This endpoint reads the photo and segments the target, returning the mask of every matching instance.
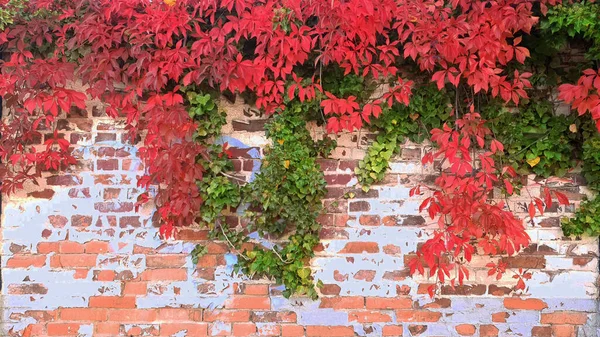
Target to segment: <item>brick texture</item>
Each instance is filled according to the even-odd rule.
[[[475,256],[469,266],[471,277],[464,286],[444,287],[436,298],[430,300],[426,288],[435,281],[422,276],[411,277],[406,263],[436,225],[418,212],[419,200],[408,198],[408,190],[418,182],[431,180],[435,171],[420,164],[421,147],[405,143],[402,157],[395,158],[384,181],[367,192],[356,188],[353,172],[370,138],[363,133],[357,148],[357,134],[340,134],[333,158],[318,161],[330,187],[324,203],[326,211],[319,219],[323,226],[321,244],[312,263],[316,278],[323,282],[319,301],[302,298],[284,299],[281,288],[265,280],[253,280],[232,273],[235,258],[224,243],[209,240],[206,230],[190,227],[180,230],[175,240],[160,241],[153,218],[155,209],[149,205],[136,210],[134,205],[140,192],[135,181],[144,169],[134,145],[123,143],[124,123],[107,118],[99,104],[60,121],[80,163],[65,172],[45,175],[40,187],[29,187],[4,201],[2,225],[2,337],[62,336],[97,337],[134,336],[316,336],[595,336],[600,322],[598,315],[598,248],[596,240],[572,241],[562,237],[558,218],[567,215],[562,208],[546,213],[527,228],[534,243],[520,256],[504,259],[510,267],[530,269],[533,275],[524,294],[513,292],[515,281],[509,272],[499,280],[487,278],[487,257]],[[264,121],[240,115],[224,129],[230,137],[237,138],[234,163],[238,177],[248,177],[259,168]],[[194,266],[189,254],[196,244],[206,245],[208,253]],[[581,193],[576,179],[558,184],[556,188]],[[522,199],[509,200],[511,209],[521,210]],[[235,226],[241,222],[233,215],[226,221]],[[230,107],[233,114],[244,108]]]

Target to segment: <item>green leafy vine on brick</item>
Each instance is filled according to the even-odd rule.
[[[254,181],[244,187],[244,202],[250,206],[245,216],[249,219],[248,232],[256,231],[262,237],[277,239],[284,239],[270,249],[258,245],[252,250],[244,252],[246,259],[239,260],[239,269],[248,275],[271,278],[285,286],[284,297],[294,294],[305,295],[316,299],[317,294],[310,268],[307,264],[313,254],[313,249],[319,242],[319,232],[322,226],[315,220],[322,210],[322,199],[326,193],[326,181],[316,161],[316,156],[331,149],[332,145],[327,142],[315,142],[306,128],[306,121],[303,115],[295,113],[291,108],[275,117],[266,127],[266,134],[272,141],[272,145],[265,148],[265,155],[262,161],[261,168]]]
[[[251,277],[267,277],[285,286],[284,295],[298,294],[316,298],[317,294],[313,277],[308,262],[313,255],[313,249],[318,243],[321,226],[316,220],[322,209],[321,199],[326,193],[326,181],[316,161],[317,156],[326,156],[337,145],[329,137],[315,142],[306,127],[308,117],[319,114],[319,105],[317,100],[300,101],[296,100],[286,100],[286,110],[272,119],[266,126],[266,135],[272,140],[272,145],[265,148],[260,171],[252,182],[247,183],[228,173],[233,170],[233,165],[227,154],[227,144],[215,144],[226,121],[225,114],[218,107],[213,96],[206,93],[199,93],[197,88],[187,88],[187,95],[189,115],[197,121],[198,129],[195,134],[196,139],[209,147],[207,155],[197,159],[207,168],[202,180],[196,181],[203,201],[198,219],[199,223],[209,229],[211,239],[226,241],[240,255],[235,269]],[[243,230],[232,228],[225,223],[225,215],[234,213],[241,208],[246,208],[244,215],[248,224]],[[244,251],[242,244],[248,242],[250,233],[256,233],[263,244],[255,244],[252,250]],[[194,264],[207,252],[205,246],[198,244],[191,253]],[[275,239],[275,245],[264,242]]]
[[[563,177],[576,163],[574,154],[577,141],[577,130],[574,117],[558,115],[554,112],[553,103],[543,99],[538,100],[532,100],[520,107],[518,113],[496,106],[486,110],[486,117],[490,122],[491,129],[497,139],[504,144],[505,151],[502,162],[513,166],[518,174],[525,175],[532,173],[542,177],[556,176]]]
[[[371,130],[377,132],[376,139],[368,149],[366,155],[355,170],[359,182],[364,190],[368,190],[369,186],[382,180],[387,172],[391,158],[401,152],[401,145],[408,139],[413,142],[420,143],[429,138],[430,129],[441,127],[446,122],[450,123],[450,116],[452,109],[448,93],[437,89],[434,84],[427,84],[413,89],[413,95],[408,106],[400,104],[394,104],[391,109],[385,109],[379,118],[372,120]]]

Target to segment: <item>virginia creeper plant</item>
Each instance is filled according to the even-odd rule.
[[[439,221],[439,227],[418,253],[420,258],[411,262],[411,272],[424,272],[424,266],[441,282],[462,282],[469,275],[465,265],[478,246],[486,254],[514,254],[529,243],[523,224],[504,203],[491,200],[488,193],[499,186],[508,195],[513,195],[514,168],[496,163],[494,155],[505,151],[476,110],[478,97],[484,96],[514,108],[529,98],[532,74],[525,65],[532,51],[523,42],[557,0],[447,1],[419,0],[205,0],[94,0],[2,1],[0,42],[5,52],[0,75],[0,95],[9,109],[1,125],[0,147],[2,190],[7,194],[40,177],[44,171],[59,170],[74,163],[69,144],[56,130],[57,117],[77,107],[83,109],[88,98],[103,101],[108,116],[125,118],[131,139],[143,130],[145,135],[140,153],[148,171],[138,182],[141,188],[156,187],[156,193],[142,193],[139,203],[154,201],[161,219],[161,236],[172,237],[177,227],[190,225],[198,218],[216,229],[220,210],[238,203],[238,189],[215,167],[226,168],[217,161],[227,156],[227,146],[215,147],[213,128],[223,123],[207,93],[250,95],[260,110],[269,116],[289,109],[291,100],[301,103],[293,112],[315,115],[322,119],[328,132],[356,131],[370,124],[387,110],[409,105],[414,88],[424,82],[433,82],[436,88],[453,94],[437,121],[453,120],[431,131],[431,139],[437,147],[422,160],[428,165],[438,160],[442,172],[433,187],[415,187],[413,194],[431,193],[420,208]],[[600,124],[600,73],[592,65],[576,83],[560,85],[559,97]],[[310,280],[305,264],[287,263],[285,255],[275,266],[274,276],[281,281],[295,272],[298,292],[313,295],[306,280]],[[386,90],[366,97],[356,90],[336,90],[326,78],[331,69],[348,77],[349,87],[358,83]],[[561,204],[569,204],[564,195],[544,189],[543,199],[534,196],[528,207],[530,217],[543,212],[555,196]],[[297,235],[319,231],[310,219],[303,219]],[[53,135],[42,146],[27,146],[42,133]],[[506,269],[502,262],[489,264],[491,274],[502,275]],[[282,234],[282,223],[266,223],[260,228]],[[230,199],[217,203],[207,203],[211,196],[228,194]],[[300,246],[303,260],[315,243]],[[515,274],[522,290],[526,271]],[[272,220],[259,215],[249,217],[255,221]],[[309,203],[310,215],[318,211],[318,207]],[[320,196],[320,189],[312,186],[309,192]],[[256,270],[251,263],[241,266],[245,270]],[[292,213],[285,221],[299,221]],[[247,256],[255,261],[258,253]]]

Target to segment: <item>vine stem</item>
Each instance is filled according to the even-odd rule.
[[[284,264],[289,264],[294,261],[292,261],[284,260],[280,254],[272,247],[271,249]]]
[[[230,246],[238,256],[240,256],[246,260],[247,261],[250,259],[243,254],[240,254],[240,253],[237,249],[229,239],[223,228],[222,223],[221,225],[220,221],[217,221],[217,224],[221,230],[222,233],[226,240]]]
[[[219,173],[228,178],[230,178],[244,183],[244,185],[248,183],[247,182],[246,180],[229,174],[222,172]]]

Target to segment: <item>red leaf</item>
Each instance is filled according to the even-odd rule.
[[[504,183],[506,188],[509,195],[512,195],[513,193],[513,187],[509,180],[508,179],[504,179]]]
[[[558,200],[559,203],[563,205],[569,205],[570,203],[569,199],[568,198],[565,194],[562,193],[557,191],[553,191]]]

